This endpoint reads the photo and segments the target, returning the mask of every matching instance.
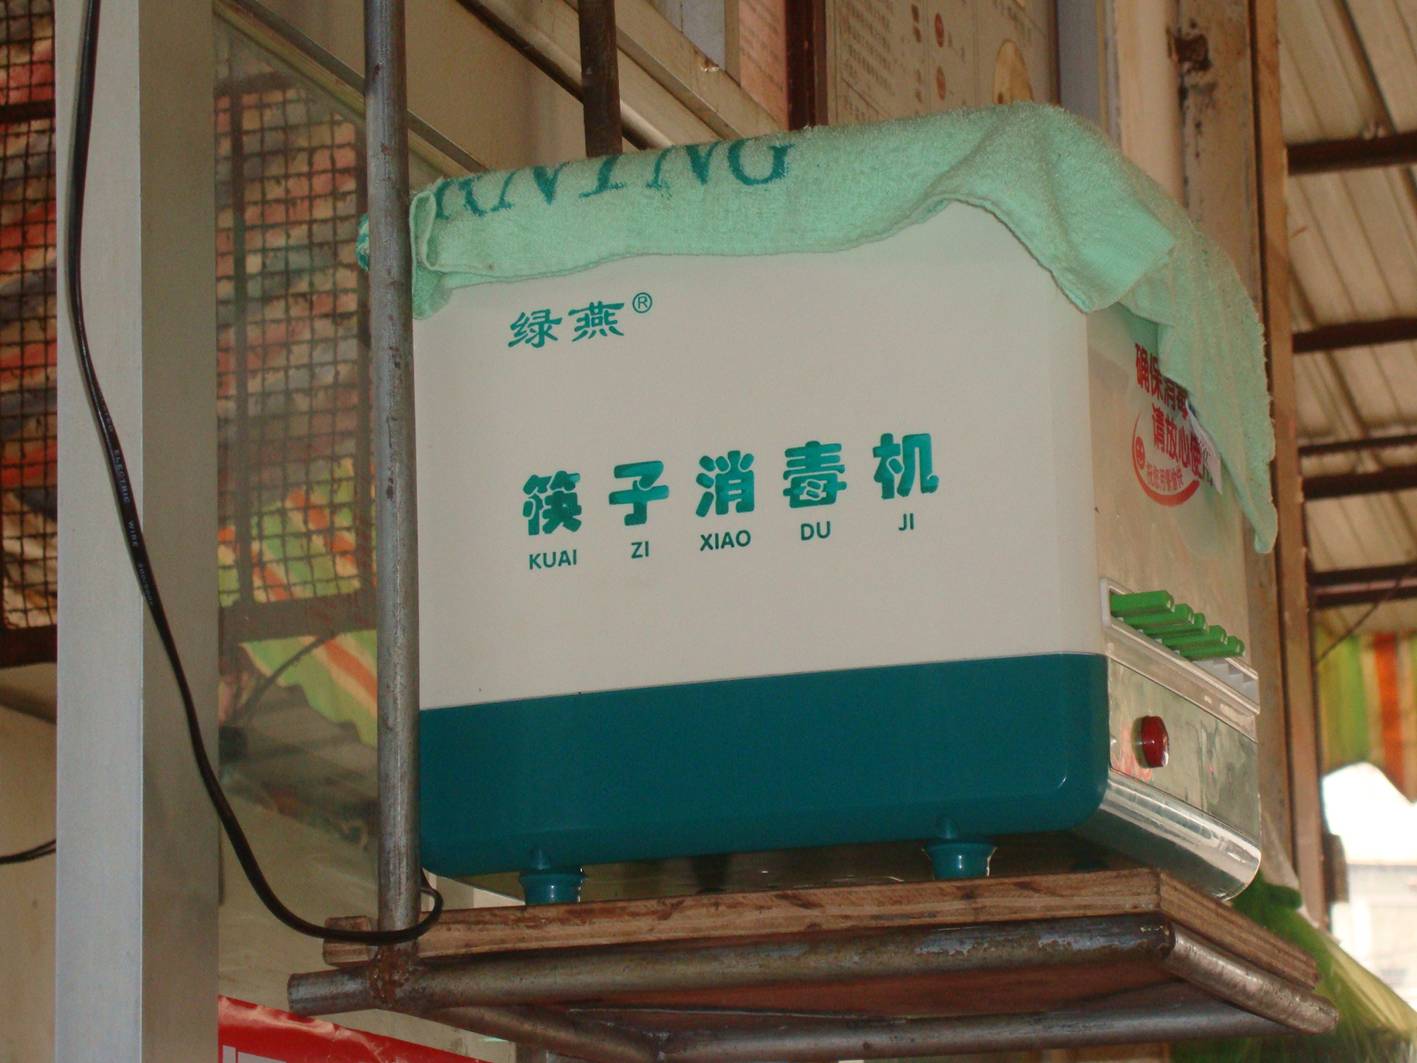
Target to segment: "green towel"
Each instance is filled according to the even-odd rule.
[[[989,210],[1012,231],[1081,311],[1092,312],[1119,303],[1156,325],[1162,371],[1185,388],[1224,461],[1261,550],[1271,549],[1277,529],[1268,469],[1273,450],[1261,332],[1252,304],[1225,254],[1200,234],[1185,212],[1095,129],[1061,109],[1032,104],[1015,104],[866,126],[830,127],[444,180],[420,192],[411,203],[415,314],[430,315],[460,286],[571,273],[617,258],[652,254],[749,255],[840,250],[891,235],[959,200]]]

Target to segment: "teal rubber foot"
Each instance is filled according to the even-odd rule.
[[[937,880],[950,880],[988,877],[990,861],[996,849],[994,843],[982,840],[956,839],[941,839],[926,844],[925,848],[931,860],[934,875]]]
[[[524,894],[525,902],[528,906],[579,902],[581,898],[581,888],[586,876],[580,868],[547,868],[524,871],[519,875]]]

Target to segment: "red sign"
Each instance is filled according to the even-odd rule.
[[[468,1058],[402,1041],[344,1028],[325,1020],[302,1018],[273,1009],[225,997],[219,997],[219,1063],[467,1063]]]

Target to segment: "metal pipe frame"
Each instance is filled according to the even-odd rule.
[[[750,1031],[719,1031],[674,1035],[664,1045],[659,1058],[666,1063],[758,1063],[762,1061],[817,1061],[825,1059],[874,1059],[928,1055],[1111,1045],[1196,1038],[1282,1035],[1293,1031],[1222,1002],[1193,1002],[1161,1017],[1126,1006],[1102,1009],[1073,1009],[1048,1013],[935,1019],[863,1020],[824,1024],[817,1027]]]
[[[829,89],[826,62],[827,17],[825,0],[800,0],[787,5],[786,27],[788,62],[789,127],[794,130],[826,123]]]
[[[459,1028],[547,1051],[568,1060],[572,1058],[592,1063],[658,1063],[660,1038],[546,1009],[528,1007],[506,1008],[463,1007],[425,1014],[426,1018]]]
[[[598,949],[592,953],[571,956],[553,950],[540,954],[487,954],[413,967],[394,989],[389,1005],[422,1013],[469,1005],[569,1002],[626,993],[795,984],[1034,967],[1046,958],[1048,966],[1096,964],[1127,958],[1158,960],[1171,950],[1171,927],[1151,917],[1091,918],[946,928],[930,927],[777,942],[718,945],[677,951],[640,945]],[[369,967],[353,967],[291,976],[289,1000],[295,1013],[309,1015],[358,1010],[369,1005]]]
[[[622,150],[623,135],[618,77],[618,49],[614,7],[614,0],[579,0],[578,15],[581,64],[581,90],[585,131],[586,155],[590,158],[619,154]]]
[[[365,103],[369,236],[369,319],[375,475],[375,535],[377,595],[378,768],[379,806],[379,924],[382,929],[402,929],[418,921],[421,872],[418,827],[418,560],[412,332],[405,26],[404,0],[365,0]],[[401,952],[412,956],[412,945],[399,947]]]
[[[818,938],[671,949],[642,945],[524,954],[486,954],[432,963],[412,963],[390,987],[376,963],[294,976],[290,982],[291,1008],[300,1014],[325,1014],[381,1005],[595,1063],[728,1063],[735,1061],[876,1058],[956,1052],[1111,1044],[1201,1037],[1277,1035],[1328,1030],[1336,1017],[1329,1004],[1161,919],[1140,915],[942,928],[928,927]],[[1063,969],[1120,961],[1146,962],[1187,984],[1172,983],[1045,1014],[900,1019],[690,1007],[648,1008],[584,1002],[647,991],[688,991],[1021,969],[1046,965]],[[662,1012],[678,1029],[647,1030]]]
[[[970,1052],[1094,1046],[1180,1039],[1292,1035],[1292,1029],[1228,1004],[1163,993],[1135,1003],[1128,994],[1102,1004],[1047,1013],[922,1019],[826,1018],[795,1022],[793,1017],[758,1012],[754,1024],[654,1035],[540,1008],[463,1008],[424,1013],[424,1017],[475,1032],[506,1039],[528,1048],[527,1058],[584,1063],[758,1063],[763,1060],[820,1060],[824,1058],[882,1058]],[[712,1022],[713,1012],[700,1012],[697,1017]]]
[[[1163,964],[1166,970],[1224,1000],[1244,1000],[1246,1009],[1289,1029],[1317,1033],[1331,1028],[1338,1014],[1328,1002],[1316,997],[1297,995],[1284,979],[1238,958],[1195,935],[1184,927],[1176,926],[1173,930],[1172,946]]]

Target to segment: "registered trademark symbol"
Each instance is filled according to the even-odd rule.
[[[633,297],[632,303],[632,307],[635,312],[642,314],[646,313],[652,308],[653,302],[651,295],[647,292],[640,292]]]

